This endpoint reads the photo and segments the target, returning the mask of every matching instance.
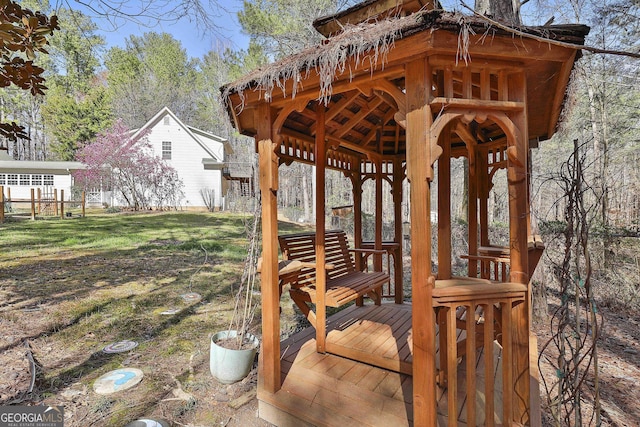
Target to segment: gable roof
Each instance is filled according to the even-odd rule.
[[[136,138],[142,134],[146,130],[150,130],[161,120],[167,115],[171,117],[192,139],[196,141],[201,148],[213,159],[218,162],[222,162],[224,160],[219,158],[211,149],[198,135],[212,139],[225,145],[225,150],[228,146],[228,140],[210,133],[187,125],[182,122],[169,108],[165,106],[140,128],[134,131],[133,130],[132,138]]]

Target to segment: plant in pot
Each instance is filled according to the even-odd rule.
[[[247,228],[249,243],[248,252],[240,285],[236,292],[234,310],[228,329],[215,334],[211,337],[210,354],[210,372],[219,382],[227,384],[236,382],[247,376],[253,365],[259,344],[258,338],[249,332],[257,306],[254,295],[258,248],[260,243],[258,226],[260,221],[259,212],[259,203]]]

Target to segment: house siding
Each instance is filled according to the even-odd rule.
[[[181,206],[187,208],[206,208],[205,202],[201,194],[201,189],[213,189],[215,194],[214,205],[219,210],[223,204],[222,185],[222,177],[221,170],[205,170],[202,160],[204,158],[211,158],[210,154],[199,144],[187,130],[172,117],[170,117],[169,124],[165,124],[166,115],[149,128],[148,138],[156,156],[162,157],[162,147],[163,141],[171,141],[171,159],[164,160],[175,169],[183,183],[184,198],[182,199]],[[224,153],[224,147],[222,143],[201,135],[195,135],[205,145],[210,148],[213,153],[220,156],[217,160],[222,162]]]
[[[65,171],[45,170],[38,169],[47,167],[46,162],[40,162],[40,166],[36,165],[31,168],[14,169],[10,167],[6,167],[0,166],[0,186],[4,187],[5,196],[11,195],[11,199],[16,200],[20,199],[25,200],[31,198],[31,188],[37,193],[37,189],[45,190],[45,188],[53,188],[58,190],[58,198],[60,198],[60,190],[64,190],[64,200],[72,200],[72,191],[73,179],[69,172]],[[33,182],[33,175],[41,177],[39,184]],[[54,177],[52,185],[49,180],[45,181],[45,175]],[[9,178],[15,174],[18,179],[16,184]],[[21,177],[28,176],[29,178],[28,185]],[[19,164],[22,162],[16,161],[11,161]]]

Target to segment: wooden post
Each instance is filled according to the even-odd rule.
[[[42,193],[40,188],[38,188],[37,191],[38,209],[38,213],[42,213],[41,198],[42,200]]]
[[[452,271],[451,262],[451,196],[451,162],[450,127],[446,127],[444,132],[440,138],[443,152],[438,161],[438,279],[447,279],[451,278]]]
[[[531,328],[530,306],[531,302],[531,288],[528,275],[528,243],[529,209],[527,172],[528,156],[528,137],[527,112],[526,108],[519,112],[514,112],[510,117],[520,133],[514,144],[516,158],[507,157],[508,168],[507,175],[509,191],[510,241],[510,281],[528,285],[527,299],[524,304],[519,305],[513,309],[513,320],[514,371],[513,375],[514,385],[514,395],[519,397],[513,401],[513,419],[525,425],[530,422],[530,389],[529,332]],[[524,72],[512,74],[509,79],[508,93],[512,100],[526,103],[526,80]]]
[[[413,333],[413,418],[415,426],[437,426],[435,355],[436,351],[435,334],[435,315],[432,309],[433,278],[431,268],[430,186],[431,170],[431,149],[428,137],[432,119],[429,103],[431,93],[431,74],[426,59],[419,59],[406,64],[406,85],[407,111],[406,145],[407,173],[410,182],[411,214],[411,250],[413,305],[412,327]]]
[[[86,195],[84,189],[82,192],[82,217],[85,217],[86,209],[85,210],[86,202]]]
[[[60,218],[63,219],[64,219],[64,191],[62,188],[60,191]]]
[[[4,223],[5,204],[4,191],[4,186],[0,186],[0,223]]]
[[[54,189],[53,196],[54,213],[54,217],[58,215],[58,202],[57,193],[57,189]]]
[[[326,282],[325,251],[325,178],[326,158],[325,135],[325,107],[318,102],[316,114],[316,121],[317,127],[315,141],[314,155],[316,170],[316,243],[315,247],[316,259],[316,335],[317,351],[323,354],[326,350],[326,302],[325,304]]]
[[[33,188],[30,189],[31,203],[31,219],[34,220],[36,219],[35,200],[35,192]]]
[[[255,121],[258,125],[258,132],[256,136],[259,156],[259,174],[262,208],[262,262],[261,279],[262,311],[262,370],[260,374],[263,381],[264,388],[267,392],[274,393],[281,388],[280,350],[279,289],[278,282],[278,252],[277,235],[278,231],[277,214],[278,166],[278,159],[274,151],[276,145],[271,141],[272,118],[269,104],[261,104],[256,112]]]
[[[394,284],[395,304],[403,304],[403,276],[402,249],[403,239],[402,216],[403,183],[404,177],[402,165],[402,160],[395,159],[393,165],[393,188],[392,192],[394,207],[394,233],[395,243],[399,246],[394,256]]]

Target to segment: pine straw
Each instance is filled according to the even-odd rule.
[[[425,10],[406,16],[391,16],[382,20],[371,20],[355,25],[346,25],[341,33],[323,41],[320,45],[311,47],[254,71],[244,77],[221,88],[222,98],[228,105],[232,105],[229,99],[235,92],[240,98],[239,111],[244,108],[245,90],[261,91],[265,100],[271,100],[274,90],[280,89],[283,97],[287,97],[287,84],[291,81],[290,94],[292,100],[302,87],[304,82],[313,72],[320,78],[320,90],[318,100],[328,106],[332,91],[332,83],[336,76],[348,72],[351,79],[355,70],[351,67],[375,69],[386,64],[387,54],[394,46],[396,40],[425,30],[436,31],[441,29],[459,33],[459,42],[457,59],[467,62],[471,59],[468,53],[470,35],[483,33],[482,41],[496,34],[510,34],[505,29],[496,26],[479,16],[470,16],[438,10]],[[523,36],[538,34],[548,40],[564,40],[579,49],[589,28],[579,25],[547,27],[522,27],[519,32]]]
[[[248,89],[264,92],[264,99],[271,99],[274,89],[280,89],[285,97],[287,96],[286,83],[291,81],[291,97],[294,98],[302,83],[313,71],[320,77],[320,94],[318,100],[327,104],[331,96],[334,77],[347,71],[351,74],[355,70],[347,69],[353,59],[356,66],[367,64],[373,69],[380,63],[384,66],[387,54],[394,45],[394,41],[402,35],[404,31],[421,26],[424,21],[423,14],[417,13],[404,17],[395,17],[379,21],[366,22],[356,25],[346,25],[343,32],[326,40],[320,45],[311,47],[254,71],[240,79],[221,88],[223,99],[228,100],[231,94],[237,93],[244,104],[244,91]]]

